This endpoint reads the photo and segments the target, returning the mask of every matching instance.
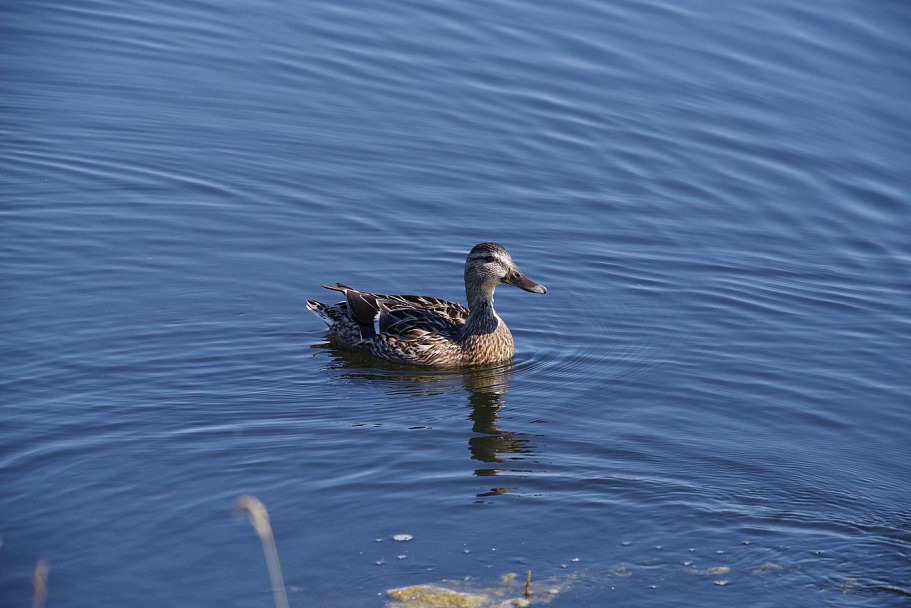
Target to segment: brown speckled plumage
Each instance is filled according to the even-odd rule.
[[[449,367],[492,364],[509,359],[514,355],[514,342],[509,330],[493,309],[493,295],[498,284],[506,283],[534,293],[545,293],[547,289],[522,275],[504,248],[496,243],[480,243],[471,250],[466,261],[464,277],[468,306],[424,296],[382,295],[359,291],[340,283],[325,288],[343,292],[345,300],[333,305],[326,305],[314,300],[307,300],[308,308],[328,324],[330,336],[346,345],[388,361],[422,366]]]

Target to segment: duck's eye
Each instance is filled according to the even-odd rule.
[[[492,263],[495,261],[495,257],[491,255],[487,256],[485,261],[488,263]]]

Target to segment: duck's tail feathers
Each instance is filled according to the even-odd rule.
[[[320,284],[320,286],[326,289],[337,291],[344,293],[350,290],[355,291],[352,287],[342,283],[337,283],[334,285]]]

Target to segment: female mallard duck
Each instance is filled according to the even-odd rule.
[[[547,288],[525,277],[518,269],[506,250],[497,243],[476,244],[467,257],[464,274],[468,308],[459,304],[429,297],[406,295],[380,295],[359,291],[340,283],[335,286],[321,285],[326,288],[344,293],[345,301],[330,306],[308,298],[307,307],[329,325],[330,335],[349,346],[389,361],[414,365],[444,367],[493,364],[509,359],[515,354],[512,334],[493,308],[495,288],[502,282],[530,292],[544,294]]]

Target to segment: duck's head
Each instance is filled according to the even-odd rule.
[[[547,292],[545,287],[529,279],[518,269],[508,252],[500,244],[489,242],[476,244],[470,252],[466,261],[464,274],[466,287],[474,285],[491,292],[501,283],[509,284],[529,292],[543,294]]]

